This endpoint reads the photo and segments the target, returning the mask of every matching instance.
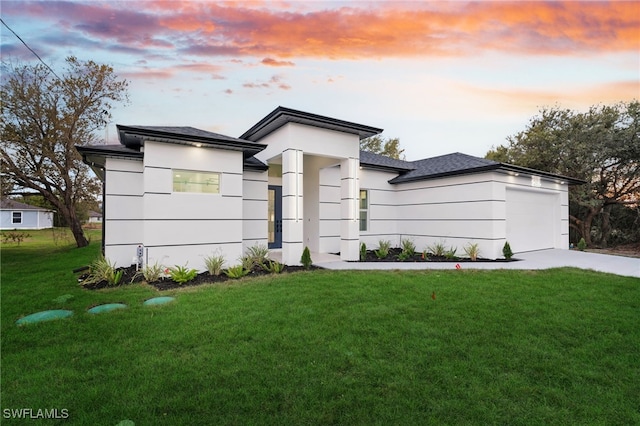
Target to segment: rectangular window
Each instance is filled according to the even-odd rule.
[[[199,193],[218,194],[220,191],[220,173],[190,171],[184,170],[173,170],[173,192],[180,192]]]
[[[22,222],[22,212],[12,212],[12,224],[21,224]]]
[[[368,190],[360,190],[360,200],[359,204],[360,220],[360,231],[368,231]]]

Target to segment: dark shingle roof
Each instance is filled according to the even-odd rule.
[[[144,140],[152,140],[171,143],[186,144],[192,145],[197,144],[204,146],[230,150],[243,151],[245,158],[256,154],[264,149],[265,145],[256,143],[245,139],[235,138],[186,126],[187,127],[161,126],[133,126],[117,125],[119,135],[120,143],[130,148],[137,149],[144,144]]]
[[[410,162],[402,160],[396,159],[366,151],[360,151],[360,165],[370,168],[394,171],[401,173],[415,169],[415,166]]]
[[[0,209],[5,210],[24,210],[47,211],[52,211],[46,208],[29,205],[12,199],[6,198],[2,198],[0,201]]]
[[[465,174],[497,169],[501,166],[501,163],[460,153],[454,153],[425,159],[412,162],[414,169],[391,180],[390,183],[399,183],[460,174]]]

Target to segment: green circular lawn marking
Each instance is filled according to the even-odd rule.
[[[90,309],[88,309],[88,313],[95,314],[101,313],[108,312],[119,309],[123,309],[127,308],[127,305],[120,303],[113,303],[109,304],[105,304],[96,306]]]
[[[157,297],[149,299],[142,303],[146,306],[155,305],[159,305],[168,303],[174,301],[175,299],[174,297],[164,296],[162,297]]]
[[[68,310],[48,310],[35,313],[24,317],[16,321],[16,324],[19,325],[29,324],[38,322],[47,321],[69,317],[73,315],[73,312]]]

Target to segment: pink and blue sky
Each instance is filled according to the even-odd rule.
[[[550,106],[584,110],[590,106],[640,99],[640,1],[579,2],[353,1],[276,1],[272,2],[150,1],[1,1],[1,18],[55,70],[63,70],[65,56],[111,64],[118,75],[130,81],[130,106],[115,108],[107,134],[110,143],[117,143],[114,124],[175,125],[191,126],[237,137],[278,105],[383,128],[386,137],[399,137],[409,160],[459,151],[478,156],[524,128],[541,107]],[[1,27],[2,59],[36,64],[37,60],[6,27]]]

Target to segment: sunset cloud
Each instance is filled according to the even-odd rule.
[[[295,66],[294,62],[288,61],[279,61],[272,58],[264,58],[261,62],[263,65],[279,67],[282,66]]]
[[[305,3],[294,8],[248,3],[174,2],[140,2],[84,3],[51,1],[47,2],[8,2],[3,4],[3,15],[44,18],[65,28],[67,34],[86,37],[92,42],[106,42],[115,48],[171,50],[187,55],[206,56],[250,56],[263,57],[262,64],[270,66],[292,66],[291,57],[342,59],[473,55],[479,48],[526,54],[584,54],[589,52],[637,50],[640,37],[640,2],[465,2],[367,3],[367,7],[351,6],[326,8],[327,3]]]

